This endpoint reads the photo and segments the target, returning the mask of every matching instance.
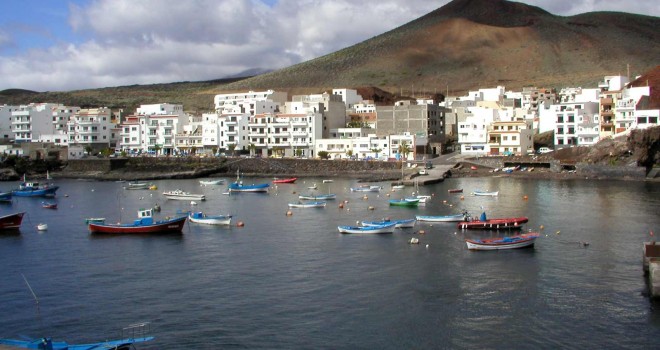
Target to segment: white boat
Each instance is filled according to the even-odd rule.
[[[201,200],[201,201],[205,200],[205,195],[201,194],[194,194],[180,190],[176,190],[163,192],[163,194],[166,198],[176,200]]]
[[[337,226],[340,233],[348,234],[355,233],[393,233],[396,225],[395,223],[390,223],[390,224],[378,226]]]
[[[223,179],[210,179],[206,180],[201,180],[199,181],[201,185],[219,185],[224,184],[225,180]]]
[[[427,203],[431,201],[432,196],[428,195],[416,195],[415,198],[419,199],[419,203]]]
[[[471,193],[471,194],[475,196],[498,196],[499,192],[500,191],[493,191],[495,192],[489,191],[484,191],[476,190]]]
[[[392,191],[398,191],[404,189],[405,189],[405,185],[395,185],[393,186],[392,187]]]
[[[326,206],[327,202],[323,201],[315,201],[313,202],[306,202],[290,203],[288,204],[289,208],[321,208]]]
[[[370,221],[363,221],[360,223],[364,226],[379,226],[386,225],[391,223],[395,223],[395,228],[411,228],[415,226],[416,220],[417,219],[402,219],[400,220],[392,220]]]
[[[128,190],[136,190],[149,189],[150,185],[149,183],[145,182],[129,182],[124,188]]]
[[[466,239],[467,248],[470,250],[494,250],[511,249],[522,248],[532,246],[540,235],[539,233],[527,233],[508,237],[489,239]]]
[[[321,181],[324,183],[330,183],[334,182],[334,180],[330,179],[325,179]]]
[[[459,222],[466,221],[468,216],[467,212],[463,212],[465,213],[460,214],[440,216],[416,216],[417,221],[430,222]]]
[[[198,223],[212,225],[231,225],[232,215],[207,215],[202,212],[191,212],[188,216],[189,220],[194,223]]]
[[[301,194],[300,196],[299,194],[299,199],[310,200],[329,200],[336,199],[336,194],[327,194],[311,195],[313,194],[307,195]]]
[[[317,185],[315,183],[313,186],[309,186],[308,189],[317,189]]]
[[[37,225],[38,232],[39,231],[46,231],[48,229],[48,225],[44,223],[41,223]]]
[[[354,188],[349,189],[354,192],[378,192],[383,188],[380,186],[374,185],[368,186],[361,186]]]

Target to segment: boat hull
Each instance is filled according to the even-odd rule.
[[[449,188],[448,193],[462,193],[463,191],[463,189],[450,189]]]
[[[418,199],[404,199],[402,200],[390,200],[389,203],[390,206],[415,207],[419,206],[420,200]]]
[[[201,185],[219,185],[224,184],[224,180],[220,179],[221,180],[201,180],[199,181]]]
[[[51,197],[55,196],[55,194],[59,186],[51,186],[51,187],[40,189],[28,189],[22,190],[20,189],[12,191],[12,195],[18,197]]]
[[[17,213],[11,214],[0,217],[0,230],[14,230],[19,229],[23,219],[25,212],[21,212]]]
[[[338,231],[343,234],[366,233],[393,233],[396,225],[393,222],[392,224],[380,226],[338,226]]]
[[[326,195],[299,195],[298,199],[311,200],[318,200],[316,201],[327,200],[336,199],[336,194],[328,194]]]
[[[324,201],[320,202],[316,202],[300,203],[290,203],[288,204],[289,208],[320,208],[325,207],[327,203]]]
[[[195,215],[191,214],[188,218],[190,222],[209,225],[231,225],[232,216],[217,216]]]
[[[277,184],[283,184],[290,183],[288,184],[294,183],[298,179],[296,178],[289,178],[287,179],[277,179],[272,181],[272,183]]]
[[[499,195],[499,191],[495,192],[487,192],[475,191],[471,193],[471,194],[475,196],[490,196],[492,197],[497,196]]]
[[[495,229],[493,230],[502,229],[518,229],[522,227],[524,223],[528,222],[528,217],[519,217],[517,218],[504,218],[490,219],[483,221],[479,220],[471,221],[463,221],[458,223],[457,226],[460,229]]]
[[[495,250],[514,249],[530,247],[534,245],[535,241],[539,236],[538,234],[526,234],[505,238],[492,239],[486,240],[478,240],[466,239],[467,248],[470,250]]]
[[[156,222],[152,224],[148,225],[122,224],[115,224],[95,223],[91,222],[87,225],[91,233],[126,234],[160,233],[181,233],[188,216],[184,216],[178,218]]]
[[[235,183],[233,183],[229,185],[229,192],[267,192],[269,187],[269,184],[247,185],[243,185]]]
[[[197,200],[204,201],[205,199],[205,195],[199,194],[180,193],[172,192],[173,193],[168,192],[164,192],[163,194],[167,199],[174,200]]]
[[[417,221],[430,222],[461,222],[465,221],[465,215],[461,214],[455,214],[457,215],[435,216],[416,216]]]
[[[373,221],[363,221],[362,224],[364,226],[381,226],[393,223],[395,224],[395,228],[413,228],[415,225],[417,220],[415,219],[401,219],[403,220]]]

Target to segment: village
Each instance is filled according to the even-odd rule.
[[[213,100],[214,112],[195,115],[186,112],[184,105],[167,103],[141,105],[134,113],[102,107],[84,108],[53,103],[34,103],[18,106],[0,105],[0,153],[37,159],[56,158],[63,161],[93,157],[148,156],[195,156],[202,157],[225,156],[373,160],[403,160],[423,162],[451,151],[456,151],[465,156],[514,156],[540,154],[577,146],[592,146],[600,140],[630,131],[660,125],[660,110],[651,103],[651,87],[632,84],[628,76],[604,76],[597,87],[569,87],[559,90],[544,88],[524,88],[520,91],[509,91],[503,86],[479,89],[460,96],[446,96],[442,102],[428,97],[403,98],[390,105],[378,105],[371,100],[365,100],[355,89],[339,88],[317,94],[288,96],[286,92],[272,90],[217,94]],[[551,133],[552,143],[535,149],[535,137]]]

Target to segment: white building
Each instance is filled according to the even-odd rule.
[[[413,134],[378,136],[374,134],[355,136],[356,130],[369,130],[367,129],[352,129],[348,128],[343,131],[356,137],[348,138],[340,138],[320,139],[316,140],[316,145],[317,153],[323,151],[327,152],[330,159],[371,159],[384,161],[389,160],[407,159],[411,160],[416,158],[416,136]],[[402,156],[399,152],[402,145],[411,152]]]
[[[280,108],[287,100],[288,96],[286,92],[279,92],[272,90],[258,92],[252,91],[227,94],[219,94],[214,97],[214,103],[216,111],[220,113],[246,113],[253,116],[257,114],[268,113],[276,113],[280,112]]]
[[[60,104],[44,103],[37,103],[35,104],[23,105],[12,110],[11,114],[12,118],[11,122],[15,143],[43,141],[42,136],[47,139],[60,138],[64,143],[66,139],[66,125],[68,118],[79,110],[79,107],[68,107]]]
[[[96,149],[108,148],[113,146],[116,139],[114,134],[115,130],[115,126],[112,122],[112,111],[105,107],[90,109],[81,109],[70,118],[66,125],[66,129],[68,132],[68,144],[72,145],[76,144],[84,146],[90,146]]]
[[[346,126],[347,120],[346,107],[340,95],[334,95],[326,93],[321,94],[299,95],[293,95],[292,101],[285,103],[285,112],[290,114],[307,113],[317,113],[321,115],[322,119],[322,137],[328,138],[331,129],[341,128]]]
[[[340,96],[346,107],[348,109],[352,108],[354,105],[358,104],[363,101],[362,96],[357,93],[357,90],[349,89],[333,89],[331,94]]]
[[[248,126],[248,143],[255,146],[254,152],[266,156],[270,155],[291,157],[295,156],[306,157],[315,157],[315,140],[322,137],[322,118],[320,113],[310,113],[290,114],[261,114],[249,117]]]
[[[458,142],[461,154],[474,155],[485,155],[489,153],[488,142],[488,126],[498,119],[497,110],[488,108],[476,107],[469,110],[471,114],[467,116],[465,122],[459,122],[457,127],[458,137]]]
[[[521,120],[517,121],[496,121],[488,126],[488,147],[490,155],[523,155],[534,152],[533,139],[533,130],[527,121]]]
[[[131,152],[166,154],[175,154],[176,146],[175,139],[175,135],[182,133],[184,125],[188,124],[188,117],[183,111],[183,105],[160,104],[155,105],[143,105],[136,110],[141,114],[127,117],[124,123],[120,124],[120,140],[119,147],[123,150]]]

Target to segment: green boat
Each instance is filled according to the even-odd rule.
[[[420,199],[416,198],[404,198],[402,199],[393,199],[389,200],[390,207],[391,206],[399,206],[412,207],[416,207],[419,205]]]

